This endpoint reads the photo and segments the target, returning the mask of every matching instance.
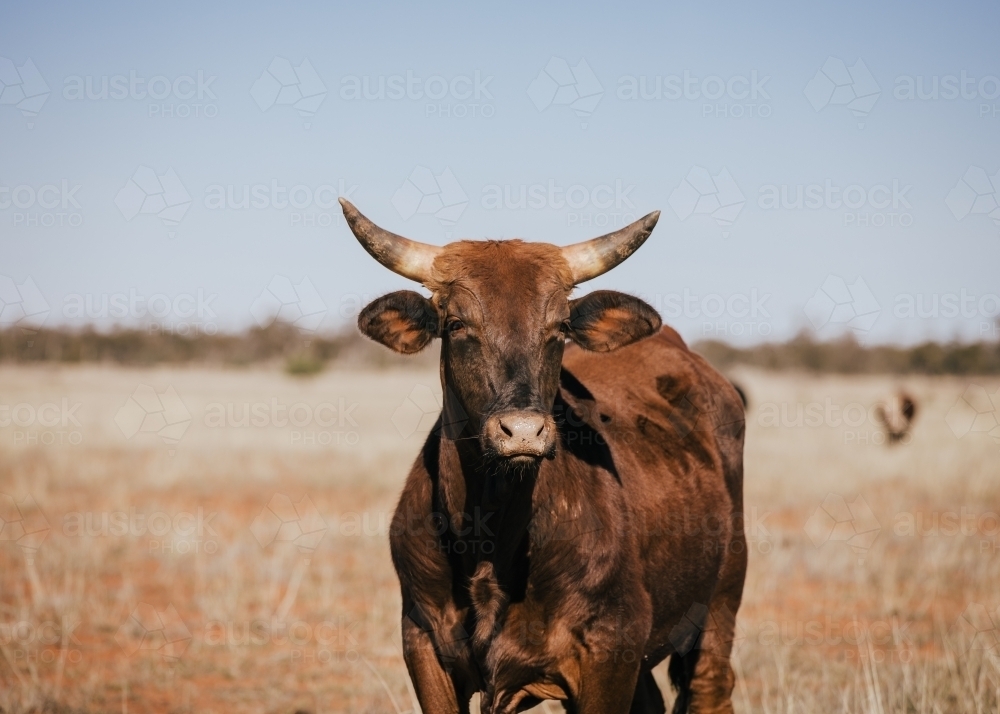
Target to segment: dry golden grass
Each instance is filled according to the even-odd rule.
[[[399,487],[430,423],[438,377],[433,371],[331,372],[300,380],[270,369],[1,367],[0,405],[80,404],[66,420],[50,409],[29,424],[0,426],[0,493],[12,497],[0,506],[0,648],[0,711],[165,712],[406,712],[414,707],[400,652],[397,585],[388,554],[386,527]],[[787,376],[747,371],[737,375],[749,395],[745,481],[750,567],[736,641],[737,686],[733,699],[738,712],[991,712],[1000,703],[1000,592],[1000,446],[983,430],[956,437],[944,417],[971,381],[997,391],[998,379],[905,378],[920,403],[911,443],[891,447],[877,443],[878,425],[768,426],[772,404],[793,418],[799,404],[871,405],[901,383],[891,378]],[[175,390],[191,420],[177,443],[150,432],[126,437],[114,418],[139,385]],[[272,404],[332,405],[305,426],[210,426],[210,416],[231,404],[238,419],[246,404]],[[276,493],[289,497],[297,523],[274,534],[265,508],[283,509]],[[836,530],[826,512],[853,506]],[[30,422],[23,407],[12,416]],[[119,418],[128,430],[130,412]]]

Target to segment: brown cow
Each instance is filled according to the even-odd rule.
[[[427,287],[430,299],[411,291],[394,292],[370,303],[358,318],[362,333],[401,353],[415,353],[440,336],[444,409],[407,478],[390,530],[391,554],[401,584],[404,657],[424,714],[468,712],[471,695],[480,691],[483,714],[512,714],[553,698],[577,714],[618,714],[666,710],[650,669],[670,655],[669,675],[678,695],[673,711],[732,712],[730,650],[747,565],[742,513],[743,407],[732,385],[685,345],[648,304],[625,294],[602,290],[571,300],[573,287],[614,267],[637,249],[654,229],[658,212],[614,233],[566,248],[517,240],[455,242],[441,248],[417,243],[380,229],[341,198],[348,224],[365,249],[384,266]]]
[[[916,400],[905,391],[900,390],[891,396],[878,402],[875,407],[875,415],[879,422],[885,427],[887,436],[887,443],[891,445],[905,441],[908,436],[917,412]]]

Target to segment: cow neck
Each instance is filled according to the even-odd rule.
[[[454,541],[465,540],[464,547],[451,549],[461,554],[461,568],[470,577],[484,561],[490,563],[498,584],[504,591],[519,590],[525,575],[523,557],[527,550],[528,527],[530,523],[534,490],[537,481],[538,467],[508,473],[485,462],[478,440],[463,434],[463,438],[453,439],[442,437],[439,455],[439,485],[441,502],[453,527],[450,536]],[[461,528],[453,528],[461,522]]]

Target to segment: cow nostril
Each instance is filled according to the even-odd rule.
[[[512,411],[496,415],[489,419],[485,439],[501,456],[527,456],[540,457],[551,446],[550,441],[552,432],[543,415],[533,411],[524,410],[522,411]]]

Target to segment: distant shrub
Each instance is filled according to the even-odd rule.
[[[184,335],[165,333],[159,330],[123,329],[101,332],[90,328],[82,330],[46,329],[31,331],[14,328],[0,330],[0,362],[101,362],[131,365],[147,365],[163,363],[205,363],[241,365],[269,362],[284,364],[289,373],[303,374],[318,371],[327,363],[383,368],[408,364],[436,364],[436,350],[428,348],[422,355],[409,358],[398,355],[370,341],[353,328],[332,334],[307,334],[286,323],[276,322],[264,329],[255,328],[238,334]]]
[[[285,369],[286,373],[296,376],[310,376],[319,373],[324,369],[325,365],[324,361],[318,358],[314,354],[308,353],[302,353],[290,357],[286,360]]]
[[[771,370],[795,370],[822,373],[856,374],[869,373],[966,375],[971,374],[1000,374],[1000,344],[983,342],[971,343],[942,343],[928,342],[912,347],[885,345],[862,347],[852,335],[830,342],[819,342],[806,332],[784,343],[768,343],[746,348],[739,348],[720,341],[703,341],[695,344],[694,348],[716,366],[724,369],[737,365],[746,365]]]

